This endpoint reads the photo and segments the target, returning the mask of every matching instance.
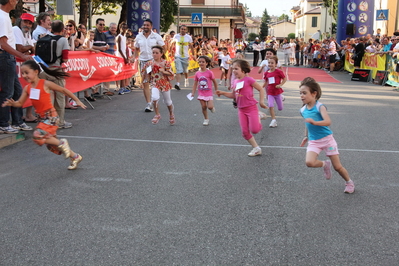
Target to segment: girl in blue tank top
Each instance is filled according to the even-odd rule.
[[[300,146],[303,147],[308,142],[306,157],[306,164],[308,167],[319,168],[323,167],[324,172],[324,176],[328,181],[332,175],[331,165],[335,169],[346,182],[345,193],[354,193],[354,182],[351,180],[347,171],[342,165],[340,161],[337,144],[329,127],[331,123],[331,120],[327,112],[327,108],[323,104],[318,101],[321,96],[321,89],[319,84],[311,77],[307,77],[300,83],[300,96],[303,103],[304,104],[300,111],[305,120],[306,127],[305,130],[305,135]],[[324,161],[318,160],[318,156],[321,151],[325,151],[326,155],[331,160],[326,160]]]

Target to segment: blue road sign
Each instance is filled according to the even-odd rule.
[[[194,24],[202,24],[203,18],[203,13],[192,13],[191,16],[191,23]]]
[[[386,9],[384,10],[377,10],[376,13],[376,19],[377,21],[381,21],[388,20],[388,10]]]

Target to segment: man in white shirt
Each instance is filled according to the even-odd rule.
[[[32,35],[33,39],[37,41],[40,38],[46,35],[52,33],[50,32],[51,26],[51,19],[49,14],[45,12],[41,12],[36,18],[37,26],[35,30],[33,31]]]
[[[327,73],[332,73],[334,70],[336,59],[337,49],[335,41],[336,40],[332,37],[331,36],[328,51],[330,66],[330,71]]]
[[[142,27],[143,31],[136,36],[135,43],[135,49],[133,57],[134,60],[138,58],[140,62],[140,71],[147,71],[143,69],[144,65],[149,61],[153,59],[152,52],[152,46],[158,45],[163,47],[165,44],[161,36],[158,34],[152,31],[152,27],[153,23],[150,19],[146,19],[144,22]],[[147,105],[144,112],[152,112],[153,110],[151,100],[151,93],[149,84],[149,80],[142,80],[144,90],[143,90],[145,98]]]
[[[32,39],[31,32],[32,27],[35,20],[34,16],[28,13],[23,13],[20,18],[17,22],[17,26],[13,26],[13,30],[16,42],[16,50],[17,50],[25,54],[34,54],[34,47],[35,41]]]
[[[16,69],[16,63],[15,56],[23,60],[23,61],[32,60],[31,55],[26,55],[16,50],[15,39],[9,14],[10,11],[15,9],[18,0],[0,0],[0,77],[0,133],[17,133],[21,130],[31,130],[33,129],[22,122],[22,108],[8,107],[10,106],[1,107],[1,104],[7,99],[11,99],[18,100],[22,93],[22,87],[19,81]],[[12,127],[9,123],[11,112]]]
[[[188,75],[189,53],[189,48],[194,55],[193,46],[193,41],[190,35],[187,34],[187,26],[181,25],[179,29],[180,33],[174,36],[172,44],[172,49],[175,45],[175,60],[176,76],[176,80],[175,89],[180,90],[180,84],[181,74],[185,74],[185,86],[188,87]]]

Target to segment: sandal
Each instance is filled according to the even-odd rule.
[[[151,119],[152,124],[157,124],[159,121],[161,117],[160,115],[155,115],[152,120]]]
[[[176,116],[172,115],[170,117],[169,123],[170,121],[170,125],[174,125],[175,123],[175,117]]]
[[[89,101],[96,101],[96,99],[92,96],[85,96],[85,98]]]

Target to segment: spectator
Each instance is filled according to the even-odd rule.
[[[57,50],[56,48],[57,59],[54,63],[48,64],[50,69],[59,69],[62,63],[67,62],[68,58],[69,48],[68,41],[65,37],[61,37],[57,42]],[[65,122],[65,95],[62,93],[54,91],[54,106],[59,116],[59,128],[71,128],[73,123]],[[39,74],[40,79],[45,79],[53,82],[61,87],[65,87],[65,78],[57,78],[48,74],[44,71]],[[51,23],[51,30],[53,35],[58,35],[62,36],[64,32],[64,26],[63,22],[59,20],[56,20]]]
[[[173,47],[174,45],[176,50],[175,55],[176,79],[175,89],[180,90],[180,82],[181,74],[185,74],[185,87],[189,86],[188,81],[188,74],[189,48],[194,55],[193,42],[191,36],[187,34],[187,26],[181,24],[180,29],[180,33],[175,35],[173,41]],[[210,45],[206,47],[209,52],[213,52],[212,48]]]
[[[242,38],[239,38],[234,44],[234,49],[236,53],[239,52],[244,52],[245,47],[245,43],[243,42]]]
[[[66,33],[65,37],[68,38],[68,43],[70,47],[70,50],[73,51],[78,50],[81,45],[83,45],[84,39],[81,32],[78,32],[78,29],[74,20],[68,20],[66,24]]]
[[[354,67],[360,68],[359,67],[365,52],[365,47],[364,43],[365,39],[362,37],[360,37],[357,41],[357,43],[355,47]]]
[[[252,47],[253,47],[253,67],[255,67],[258,65],[260,50],[261,52],[261,46],[259,40],[259,39],[260,38],[256,37]]]
[[[35,17],[28,13],[23,13],[20,18],[16,22],[16,26],[13,27],[13,30],[16,42],[16,50],[27,55],[31,55],[35,53],[35,41],[33,40],[31,35],[33,23],[35,22]],[[26,114],[24,118],[24,122],[36,122],[37,120],[33,113],[33,108],[34,107],[30,106],[26,108]]]
[[[119,27],[120,34],[116,37],[116,56],[121,57],[124,59],[124,63],[127,64],[129,63],[128,55],[126,34],[128,27],[127,23],[126,22],[122,22]],[[123,94],[126,90],[131,91],[125,87],[129,84],[124,81],[126,80],[121,80],[120,83],[120,89],[119,94]]]
[[[330,65],[330,71],[329,69],[328,73],[332,73],[334,70],[336,60],[337,50],[335,39],[336,38],[331,37],[328,49],[328,53]]]
[[[165,44],[160,35],[155,33],[151,31],[153,23],[150,19],[146,19],[143,24],[142,30],[143,29],[142,33],[141,33],[136,36],[134,56],[134,60],[139,57],[140,63],[140,69],[142,69],[147,62],[153,59],[152,54],[152,46],[158,45],[163,47]],[[144,89],[143,91],[147,105],[144,112],[152,112],[153,110],[151,102],[151,94],[149,85],[148,80],[142,79],[142,82]]]
[[[37,41],[40,37],[42,37],[51,33],[50,31],[51,27],[51,19],[49,14],[45,12],[41,12],[36,18],[37,26],[35,30],[33,31],[32,35],[33,39]]]
[[[16,63],[15,56],[25,61],[33,59],[30,55],[26,55],[16,50],[15,38],[13,32],[11,21],[8,13],[16,8],[17,1],[5,0],[0,0],[0,63],[0,103],[2,103],[8,99],[18,100],[22,93],[22,87],[19,81],[16,69]],[[22,108],[8,107],[10,106],[0,107],[0,133],[18,133],[20,129],[25,130],[32,130],[32,128],[23,123],[22,116]],[[10,116],[11,112],[11,121],[13,126],[9,125]]]
[[[286,38],[284,38],[282,47],[284,54],[284,63],[285,61],[284,65],[286,66],[290,64],[291,47]]]
[[[108,49],[104,52],[111,55],[115,55],[115,51],[116,47],[115,39],[117,34],[117,24],[113,22],[111,22],[109,26],[109,30],[104,33],[106,37],[106,41],[108,46]],[[105,93],[108,95],[113,94],[114,93],[110,91],[110,82],[104,82],[103,84],[105,89]],[[125,88],[122,91],[122,86],[119,91],[120,96],[121,95],[126,93],[130,93],[130,90],[129,90]]]
[[[243,36],[241,30],[237,28],[237,25],[235,25],[234,30],[234,38],[237,42],[237,39],[239,42],[240,38],[242,41]]]

